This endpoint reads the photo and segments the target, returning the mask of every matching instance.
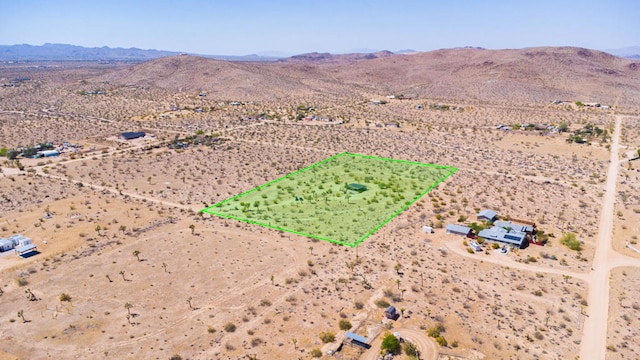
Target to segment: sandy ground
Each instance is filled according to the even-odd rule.
[[[396,331],[415,342],[426,358],[507,359],[566,359],[581,354],[580,359],[634,358],[633,341],[638,320],[632,300],[640,255],[628,247],[637,233],[634,173],[620,153],[637,147],[638,119],[588,111],[574,111],[535,105],[500,106],[475,103],[462,112],[417,111],[414,103],[395,101],[384,107],[372,107],[355,95],[325,112],[350,121],[341,125],[303,125],[289,120],[299,103],[323,104],[321,98],[265,102],[241,108],[222,106],[204,114],[177,114],[169,119],[154,117],[178,101],[191,107],[216,104],[222,100],[199,100],[186,93],[171,94],[155,89],[138,93],[116,87],[106,98],[69,97],[53,102],[61,89],[44,81],[39,86],[27,84],[1,105],[12,112],[1,113],[0,140],[9,147],[38,142],[51,135],[101,147],[98,152],[51,160],[24,160],[25,171],[17,170],[17,164],[3,161],[0,177],[0,237],[21,233],[33,239],[41,253],[23,260],[11,254],[0,255],[0,296],[4,311],[0,315],[0,354],[9,358],[167,358],[177,353],[187,359],[310,358],[312,351],[335,346],[323,344],[319,334],[329,331],[342,340],[339,320],[351,321],[352,331],[368,338],[374,349],[366,353],[347,346],[336,357],[374,359],[382,333]],[[200,209],[343,151],[453,166],[460,170],[354,249],[198,213]],[[463,238],[444,233],[446,223],[471,223],[483,208],[493,208],[502,216],[532,221],[552,237],[547,247],[532,246],[503,255],[490,250],[469,254]],[[563,134],[497,130],[494,125],[522,123],[533,118],[546,122],[570,121],[575,128],[590,122],[611,131],[612,141],[568,145]],[[181,133],[192,134],[197,130],[218,135],[225,140],[217,145],[170,149],[163,144]],[[157,129],[157,140],[147,143],[117,143],[109,139],[122,130]],[[558,243],[563,232],[574,232],[585,248],[579,253]],[[425,331],[441,323],[448,346],[440,348]],[[403,316],[396,322],[382,321],[386,303],[402,308]],[[267,121],[246,123],[239,117],[264,112],[273,117]],[[401,122],[402,128],[376,127],[389,119]],[[423,225],[434,225],[435,234],[422,233]],[[26,298],[30,290],[36,301]]]

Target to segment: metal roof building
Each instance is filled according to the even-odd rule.
[[[121,132],[121,137],[126,140],[129,140],[138,138],[145,137],[145,132],[123,132],[122,134]]]
[[[497,214],[495,211],[488,209],[486,209],[481,211],[477,214],[477,218],[480,220],[482,220],[493,221],[497,219]]]
[[[510,221],[503,221],[499,220],[494,222],[494,226],[495,226],[507,229],[511,229],[515,231],[526,233],[532,233],[534,230],[533,226],[529,225],[527,225],[517,224]]]
[[[450,234],[456,234],[460,235],[467,236],[472,232],[472,229],[468,227],[460,225],[454,224],[447,224],[446,228],[446,232]]]
[[[525,233],[514,231],[509,232],[505,229],[501,227],[494,226],[493,228],[481,230],[478,234],[479,237],[483,238],[488,241],[492,241],[510,245],[514,245],[520,248],[524,248],[528,242],[527,242]]]

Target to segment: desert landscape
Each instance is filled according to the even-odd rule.
[[[381,348],[395,338],[403,348],[389,359],[638,359],[640,256],[640,75],[636,61],[582,48],[548,47],[511,50],[463,48],[401,54],[382,52],[366,55],[308,54],[271,62],[233,62],[180,54],[143,62],[4,62],[0,68],[0,239],[20,234],[30,239],[38,249],[18,257],[12,248],[0,253],[0,359],[88,358],[93,359],[382,359]],[[433,187],[402,178],[411,191],[388,211],[377,223],[384,226],[346,245],[244,221],[263,217],[283,199],[263,196],[226,210],[233,215],[222,217],[202,210],[343,153],[453,168]],[[448,232],[447,225],[463,225],[476,233],[498,219],[535,227],[524,248]],[[402,177],[402,170],[389,170],[377,165],[353,176],[368,187],[363,196],[344,190],[346,202],[364,213],[377,199],[368,196],[385,170]],[[322,182],[351,183],[348,177],[331,173],[305,178],[305,198],[324,189]],[[321,235],[344,222],[357,223],[359,215],[348,214],[341,220],[323,221]],[[494,210],[498,217],[487,221],[477,216],[485,209]],[[55,152],[33,158],[24,154],[51,147]],[[254,214],[234,221],[238,212]]]

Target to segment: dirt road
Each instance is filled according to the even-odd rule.
[[[427,336],[426,331],[406,328],[390,330],[394,333],[399,333],[402,338],[415,344],[420,354],[420,359],[426,360],[437,359],[438,355],[438,349],[435,343]],[[373,341],[371,348],[360,357],[360,360],[377,360],[380,356],[380,348],[383,336],[379,336]]]
[[[614,135],[612,135],[611,156],[607,177],[606,190],[602,207],[597,244],[593,264],[594,270],[591,274],[590,285],[588,291],[588,306],[586,310],[587,316],[585,320],[581,345],[580,359],[605,360],[610,287],[609,280],[610,271],[616,262],[611,261],[616,255],[611,246],[611,241],[613,230],[613,220],[617,177],[620,164],[618,156],[622,117],[616,116]]]

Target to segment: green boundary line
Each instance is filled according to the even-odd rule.
[[[261,226],[277,230],[335,243],[351,247],[355,247],[366,239],[416,202],[438,185],[455,173],[458,169],[454,167],[433,164],[429,164],[405,160],[401,160],[367,155],[343,152],[328,158],[266,183],[210,206],[199,211],[201,212],[247,223]],[[379,160],[417,165],[425,167],[433,167],[441,169],[448,169],[451,171],[402,208],[394,213],[371,231],[353,243],[348,243],[302,232],[262,223],[258,221],[234,216],[214,211],[213,208],[219,207],[229,202],[258,190],[307,170],[342,156],[347,156],[367,158]]]

